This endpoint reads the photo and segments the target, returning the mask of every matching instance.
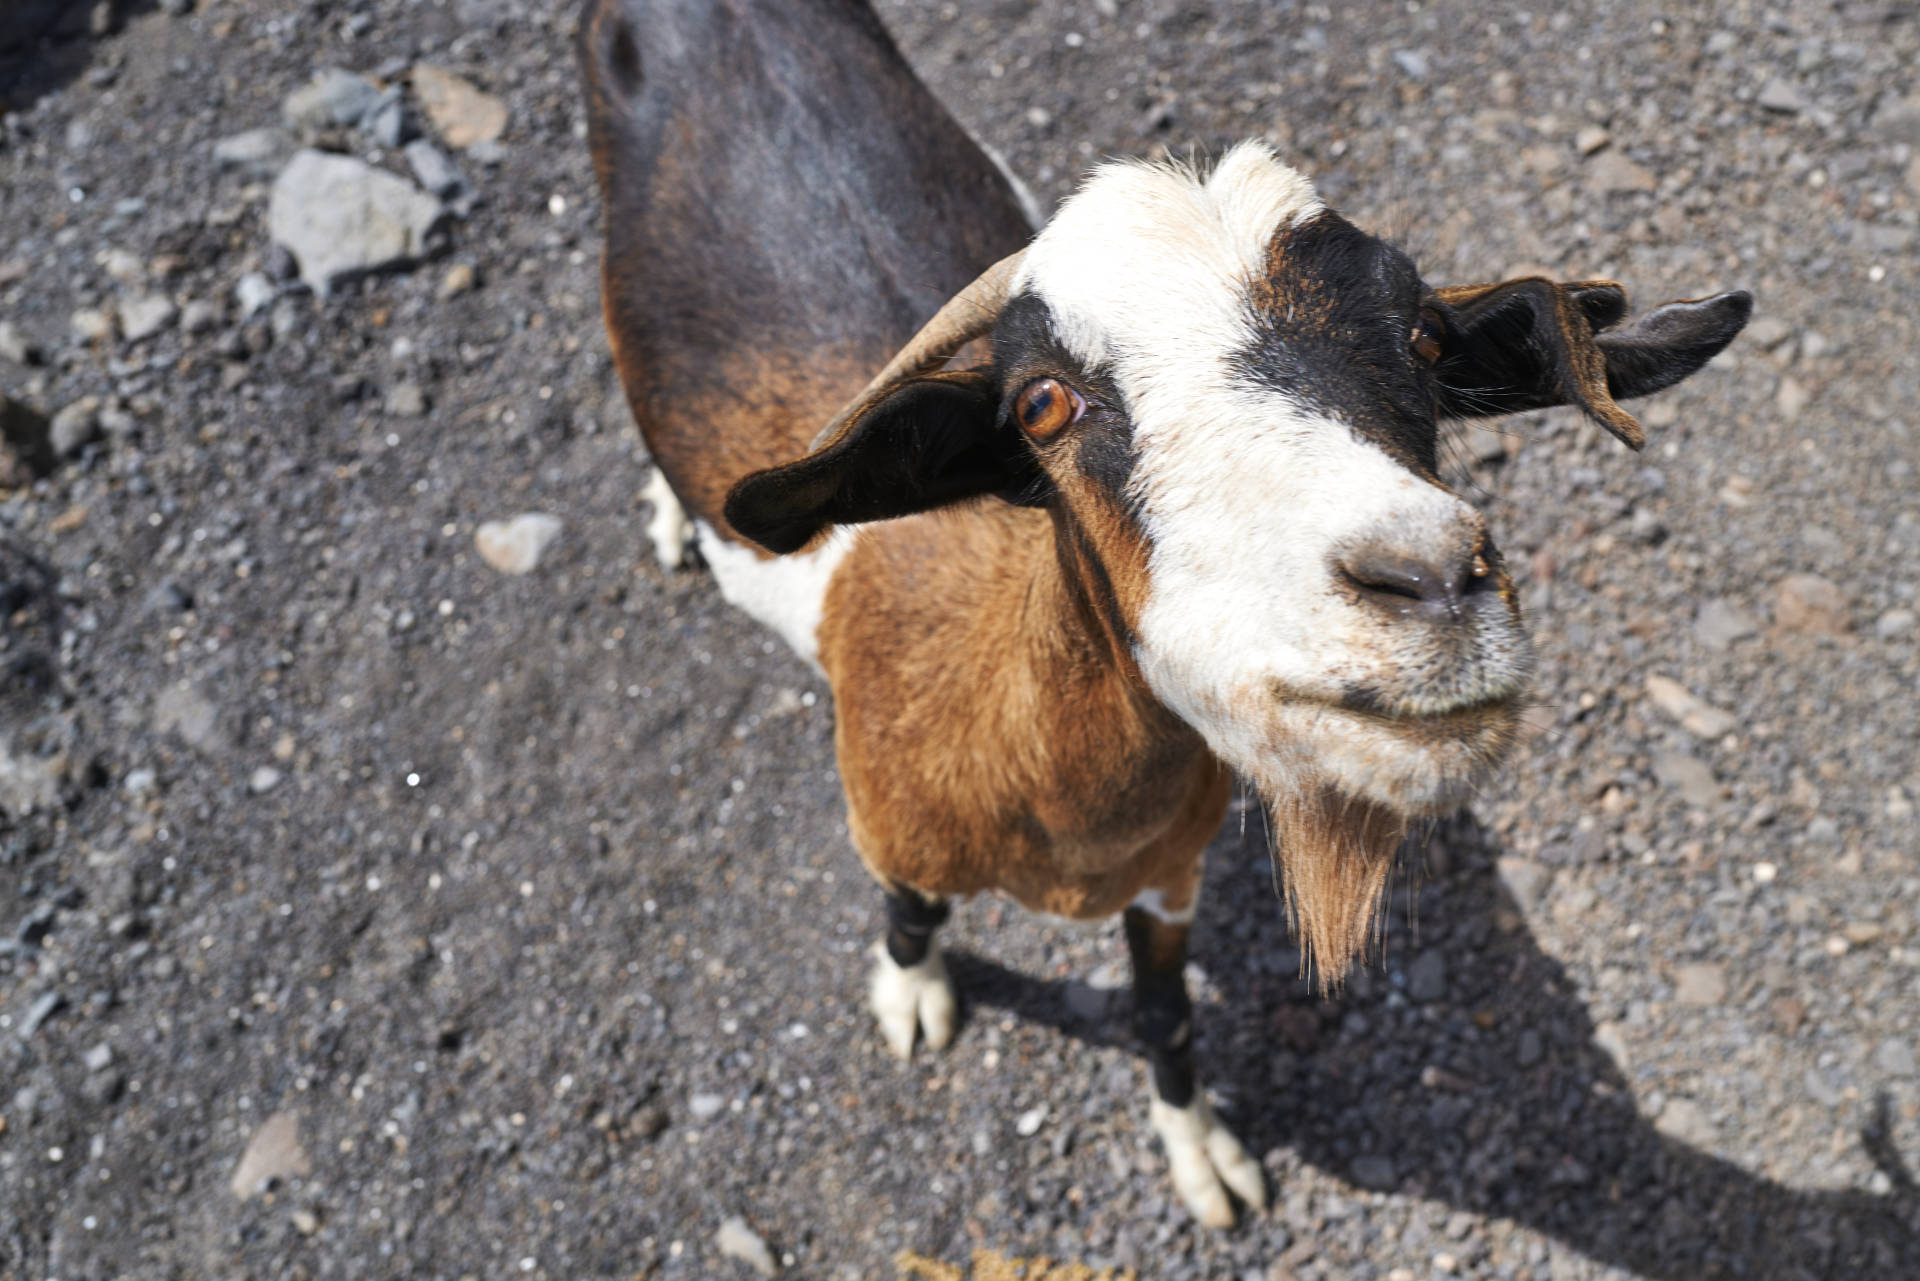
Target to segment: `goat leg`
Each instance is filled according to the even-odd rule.
[[[1197,1220],[1207,1227],[1224,1228],[1235,1222],[1228,1189],[1257,1211],[1266,1209],[1266,1185],[1259,1165],[1213,1113],[1197,1083],[1192,1052],[1192,1008],[1184,977],[1190,921],[1170,918],[1148,906],[1135,905],[1125,910],[1124,927],[1133,967],[1134,1031],[1144,1045],[1152,1075],[1154,1094],[1149,1117],[1165,1148],[1175,1189]]]

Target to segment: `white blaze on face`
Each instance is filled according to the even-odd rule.
[[[1463,502],[1408,470],[1344,424],[1250,378],[1234,362],[1257,340],[1251,290],[1266,274],[1273,235],[1325,212],[1309,182],[1257,144],[1242,144],[1204,180],[1178,169],[1122,163],[1101,168],[1064,206],[1029,250],[1014,288],[1030,290],[1048,305],[1061,344],[1088,367],[1102,366],[1124,395],[1133,423],[1133,487],[1151,549],[1148,601],[1138,622],[1137,659],[1154,692],[1204,735],[1225,760],[1266,788],[1282,786],[1308,763],[1356,793],[1402,809],[1430,809],[1474,771],[1471,761],[1442,745],[1411,749],[1391,733],[1328,706],[1354,687],[1387,688],[1405,710],[1422,711],[1411,673],[1424,660],[1418,628],[1399,628],[1357,605],[1330,572],[1336,549],[1362,538],[1416,551],[1470,547],[1475,514]],[[1493,664],[1526,667],[1525,642],[1513,629],[1514,651]]]

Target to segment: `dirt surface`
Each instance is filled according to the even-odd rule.
[[[694,572],[663,574],[644,543],[646,455],[613,388],[595,297],[598,217],[570,43],[575,11],[514,0],[205,1],[115,9],[0,40],[0,391],[12,399],[0,528],[0,1278],[742,1276],[715,1234],[738,1215],[794,1277],[893,1278],[901,1250],[962,1266],[976,1248],[1205,1278],[1912,1278],[1920,1264],[1920,844],[1916,844],[1920,404],[1920,18],[1911,4],[1291,4],[1266,0],[884,4],[882,12],[929,83],[1049,201],[1098,154],[1202,151],[1267,134],[1357,220],[1403,237],[1438,283],[1525,268],[1625,280],[1639,303],[1750,287],[1757,321],[1707,372],[1642,408],[1653,441],[1638,458],[1564,412],[1454,433],[1453,475],[1485,507],[1519,573],[1542,659],[1534,733],[1496,787],[1407,859],[1381,960],[1334,1001],[1298,981],[1256,811],[1238,809],[1212,849],[1194,967],[1200,1062],[1224,1113],[1270,1170],[1276,1209],[1227,1233],[1200,1232],[1170,1193],[1126,1028],[1123,953],[1115,930],[1070,931],[985,900],[961,908],[949,936],[967,1022],[948,1053],[897,1066],[860,999],[879,903],[845,842],[824,686]],[[285,285],[267,230],[268,174],[217,166],[215,141],[279,122],[282,100],[330,65],[398,82],[422,60],[465,77],[509,108],[499,143],[454,155],[478,196],[432,261],[316,296]],[[503,575],[475,553],[477,526],[525,511],[565,522],[531,574]],[[405,175],[396,151],[348,128],[317,139]],[[70,452],[34,462],[48,415]],[[269,288],[251,317],[235,295],[250,272]]]

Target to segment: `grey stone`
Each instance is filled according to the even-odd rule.
[[[444,200],[450,200],[467,190],[469,184],[457,166],[427,139],[417,139],[405,147],[405,157],[416,179],[425,190]]]
[[[269,213],[272,239],[293,252],[305,282],[323,297],[342,282],[364,274],[415,262],[429,252],[444,213],[438,201],[404,180],[351,158],[304,150],[296,154],[274,184]]]
[[[42,1026],[65,1006],[66,1002],[62,994],[56,991],[43,994],[29,1006],[19,1025],[19,1034],[22,1040],[33,1037]]]
[[[51,421],[48,435],[49,443],[56,454],[64,458],[76,454],[87,445],[99,439],[101,435],[99,413],[101,403],[98,397],[86,396],[67,405],[55,413]]]
[[[1375,1154],[1356,1157],[1350,1167],[1354,1182],[1367,1189],[1377,1191],[1391,1191],[1397,1186],[1397,1173],[1394,1162],[1389,1157]]]
[[[1528,1068],[1538,1063],[1544,1055],[1543,1039],[1537,1030],[1529,1028],[1522,1031],[1518,1039],[1516,1049],[1516,1063],[1523,1068]]]
[[[1496,866],[1499,877],[1518,906],[1524,911],[1531,911],[1540,903],[1552,875],[1551,869],[1536,861],[1516,856],[1507,856],[1498,859]]]
[[[689,1112],[696,1121],[708,1121],[719,1115],[726,1108],[726,1099],[722,1095],[710,1093],[695,1093],[689,1100]]]
[[[123,337],[129,342],[138,342],[157,334],[172,324],[178,315],[178,308],[171,300],[161,295],[151,294],[127,300],[120,305],[120,312]]]
[[[1437,948],[1430,948],[1420,953],[1407,970],[1408,994],[1411,999],[1424,1003],[1436,1001],[1445,996],[1447,983],[1445,954]]]
[[[1809,103],[1804,93],[1795,85],[1783,79],[1776,78],[1768,82],[1758,94],[1756,100],[1759,105],[1767,110],[1785,114],[1797,114],[1806,110]]]
[[[264,794],[273,790],[281,783],[283,775],[276,767],[262,765],[251,772],[248,781],[248,790],[255,795]]]
[[[246,177],[264,179],[270,178],[279,171],[293,149],[293,140],[283,129],[263,126],[221,139],[214,144],[213,153],[217,167],[223,170],[236,170]]]
[[[418,131],[397,89],[386,91],[381,100],[367,113],[362,126],[382,146],[396,150],[418,135]]]
[[[218,709],[193,684],[183,681],[168,685],[156,699],[153,716],[154,728],[159,733],[177,733],[183,741],[194,747],[208,749],[217,746],[221,741],[218,729]]]
[[[1731,601],[1716,597],[1705,602],[1700,606],[1694,625],[1695,636],[1703,644],[1713,649],[1724,650],[1737,641],[1758,634],[1758,625],[1754,619]]]
[[[1669,1098],[1656,1123],[1656,1128],[1664,1134],[1694,1146],[1703,1146],[1711,1142],[1715,1135],[1715,1127],[1702,1107],[1691,1099]]]
[[[391,388],[384,399],[383,408],[389,416],[404,418],[416,418],[424,415],[429,407],[423,390],[417,383],[403,382]]]
[[[207,300],[192,300],[182,309],[180,321],[183,332],[190,334],[200,334],[210,332],[218,328],[224,317],[224,311],[218,302]]]
[[[1874,629],[1877,637],[1884,640],[1890,640],[1902,637],[1913,631],[1916,621],[1916,613],[1912,608],[1896,607],[1885,612],[1876,621]]]
[[[1430,73],[1430,58],[1423,50],[1401,50],[1393,53],[1392,57],[1396,66],[1409,78],[1418,81],[1424,81]]]
[[[742,1216],[734,1215],[723,1221],[715,1237],[715,1245],[722,1255],[745,1263],[762,1277],[770,1278],[777,1275],[778,1267],[771,1251],[763,1238],[756,1234]]]
[[[1720,1004],[1725,998],[1727,989],[1725,967],[1715,964],[1689,964],[1678,967],[1675,973],[1675,1000],[1681,1004],[1693,1006],[1711,1006]]]
[[[246,1200],[274,1182],[311,1173],[310,1161],[300,1142],[298,1117],[282,1111],[269,1117],[252,1136],[230,1179],[229,1189],[237,1199]]]
[[[44,355],[40,348],[23,334],[12,321],[0,321],[0,358],[21,366],[38,365],[43,361]]]
[[[86,1051],[81,1058],[86,1069],[91,1072],[105,1071],[113,1063],[113,1054],[110,1044],[100,1043]]]
[[[1110,1008],[1112,993],[1077,980],[1069,980],[1065,985],[1063,996],[1068,1011],[1077,1018],[1091,1022],[1098,1022],[1105,1018]]]
[[[241,278],[235,289],[235,297],[243,319],[251,317],[271,304],[278,295],[279,291],[276,285],[262,273],[248,273]]]
[[[288,96],[283,102],[282,113],[288,126],[299,131],[356,126],[383,101],[380,88],[364,77],[340,68],[326,68],[316,73],[312,81]]]
[[[1665,785],[1677,791],[1687,803],[1704,808],[1717,804],[1720,799],[1720,787],[1709,764],[1686,753],[1670,752],[1657,754],[1653,763],[1654,774]]]
[[[1875,1065],[1883,1072],[1894,1077],[1913,1077],[1917,1069],[1915,1052],[1911,1041],[1901,1037],[1887,1037],[1877,1048],[1874,1058]]]

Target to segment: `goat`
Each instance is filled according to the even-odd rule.
[[[1235,146],[1210,169],[1120,161],[1099,165],[1036,235],[1008,178],[917,80],[863,0],[590,0],[582,31],[593,157],[605,204],[604,313],[619,376],[660,473],[661,537],[689,523],[725,597],[775,629],[829,679],[852,842],[884,893],[889,925],[874,950],[870,1004],[894,1053],[947,1045],[957,1008],[934,935],[954,898],[995,890],[1038,912],[1085,920],[1122,913],[1153,1093],[1149,1111],[1181,1198],[1203,1224],[1232,1223],[1232,1194],[1264,1208],[1263,1174],[1197,1089],[1183,968],[1207,844],[1224,817],[1235,773],[1251,781],[1273,818],[1289,917],[1325,983],[1363,953],[1392,857],[1410,819],[1457,809],[1509,749],[1532,662],[1512,583],[1484,520],[1438,477],[1436,422],[1573,403],[1634,449],[1644,435],[1617,401],[1663,389],[1700,368],[1743,328],[1752,303],[1744,292],[1664,305],[1623,328],[1625,292],[1610,281],[1428,285],[1408,255],[1343,218],[1262,144]],[[986,363],[941,367],[980,338],[991,340]]]

